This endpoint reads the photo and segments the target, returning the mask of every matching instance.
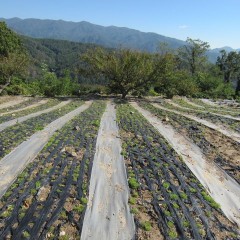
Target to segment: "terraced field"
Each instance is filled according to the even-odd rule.
[[[239,109],[225,106],[224,109],[199,100],[179,100],[169,101],[158,98],[140,101],[135,99],[123,101],[116,99],[91,99],[87,101],[79,99],[41,99],[37,98],[23,99],[12,99],[8,97],[0,100],[0,239],[141,239],[240,239],[240,177],[239,168],[240,164]],[[9,109],[7,102],[17,102]]]

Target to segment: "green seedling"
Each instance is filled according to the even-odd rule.
[[[152,227],[150,222],[148,221],[143,222],[141,224],[141,228],[146,231],[150,231]]]
[[[13,205],[9,205],[5,211],[0,215],[5,218],[6,218],[10,216],[11,216],[12,210],[13,212],[14,206]]]
[[[177,194],[171,193],[170,195],[170,199],[175,200],[179,199],[178,198],[178,195]]]
[[[82,213],[84,211],[85,207],[85,206],[81,204],[77,204],[79,205],[74,206],[73,210],[79,213]]]
[[[216,203],[215,200],[204,191],[201,192],[201,193],[203,197],[211,206],[212,207],[216,209],[219,209],[220,208],[220,204]]]
[[[128,203],[133,205],[136,204],[136,199],[134,197],[130,197],[128,202],[130,202]]]
[[[23,230],[22,236],[25,238],[29,238],[30,236],[29,232],[25,230],[24,232]]]
[[[166,182],[164,182],[163,185],[164,188],[167,189],[170,187],[170,183]]]
[[[88,203],[88,199],[83,197],[82,197],[80,201],[81,201],[81,203],[86,205]]]
[[[137,208],[133,208],[129,211],[133,214],[138,214],[139,212]]]
[[[133,189],[137,189],[140,185],[135,178],[130,178],[128,182],[129,183],[129,187]]]

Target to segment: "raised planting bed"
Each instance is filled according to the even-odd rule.
[[[171,100],[162,99],[158,99],[154,102],[157,102],[161,104],[161,105],[170,109],[177,110],[184,112],[191,113],[199,112],[203,112],[222,115],[228,117],[237,117],[237,119],[240,115],[240,111],[238,112],[237,110],[227,111],[222,111],[219,109],[206,107],[204,108],[199,108],[192,106],[190,107],[182,106],[179,104]]]
[[[100,120],[105,108],[105,102],[100,101],[96,101],[85,111],[71,121],[52,137],[48,143],[35,160],[31,163],[26,168],[3,197],[0,202],[0,239],[79,239],[80,237],[85,208],[88,201],[88,189],[98,130]]]
[[[30,98],[26,101],[24,101],[15,105],[0,109],[0,113],[4,113],[8,111],[18,110],[19,109],[27,107],[40,101],[41,100],[43,99],[40,98]]]
[[[131,195],[129,202],[132,206],[132,211],[134,214],[137,227],[137,235],[139,239],[237,239],[237,226],[229,221],[222,212],[219,205],[209,196],[199,181],[192,173],[187,166],[166,141],[147,121],[146,119],[133,108],[127,104],[118,104],[117,111],[118,122],[120,129],[120,134],[123,144],[123,151],[122,153],[125,157],[129,184],[131,191]]]
[[[75,102],[71,102],[59,109],[46,113],[34,118],[32,118],[24,122],[5,129],[4,131],[0,132],[0,158],[4,157],[7,154],[14,148],[29,137],[35,132],[41,130],[48,124],[54,120],[60,117],[73,110],[79,106],[83,104],[83,101],[73,101]]]
[[[229,100],[220,100],[202,99],[198,99],[192,98],[191,101],[197,104],[207,108],[212,108],[221,110],[226,111],[236,111],[240,112],[240,108],[239,103],[235,102],[237,101]]]
[[[45,104],[40,105],[36,107],[23,110],[15,113],[5,114],[4,116],[0,116],[0,123],[1,123],[24,116],[35,112],[41,111],[45,109],[49,108],[58,104],[60,101],[56,99],[49,99],[49,101]]]
[[[163,100],[156,101],[164,107],[166,107],[170,109],[176,110],[180,112],[188,113],[199,118],[207,120],[217,125],[222,126],[231,130],[233,130],[237,132],[238,134],[240,131],[240,121],[235,119],[233,119],[226,117],[213,114],[215,113],[208,112],[204,112],[197,110],[185,109],[174,106],[169,103],[167,103]]]
[[[224,115],[230,115],[234,117],[239,117],[240,115],[240,110],[238,109],[224,109],[216,106],[216,107],[205,104],[200,100],[194,99],[188,101],[190,102],[187,102],[182,99],[174,99],[172,100],[173,104],[175,103],[184,108],[189,108],[190,112],[191,110],[200,111],[198,112],[203,111]],[[191,102],[194,104],[200,105],[199,106],[199,107],[192,105]],[[200,104],[201,103],[203,104]]]
[[[213,161],[218,164],[218,166],[225,170],[225,171],[237,181],[240,182],[240,169],[239,165],[240,163],[239,154],[240,144],[233,140],[214,130],[207,127],[202,124],[188,118],[171,112],[156,108],[151,103],[141,101],[140,106],[141,106],[149,111],[154,114],[162,120],[171,125],[179,132],[187,137],[193,141],[202,151],[209,161]]]

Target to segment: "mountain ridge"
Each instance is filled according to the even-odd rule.
[[[91,43],[110,48],[126,47],[132,49],[150,52],[155,52],[160,42],[167,42],[169,47],[173,49],[176,49],[186,44],[185,41],[169,37],[152,32],[143,32],[138,30],[125,27],[109,26],[103,26],[84,21],[79,22],[67,21],[61,19],[57,20],[45,19],[39,19],[33,18],[23,19],[15,17],[10,19],[0,18],[0,21],[5,21],[8,26],[9,27],[18,33],[23,35],[35,38],[42,38],[64,40],[72,41],[74,42]],[[232,51],[240,51],[240,49],[236,49],[227,46],[220,48],[210,49],[207,54],[211,62],[215,62],[220,50],[225,49],[227,52]]]

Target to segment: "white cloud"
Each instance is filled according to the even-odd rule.
[[[190,27],[186,25],[185,25],[181,25],[177,27],[180,29],[186,29]]]

